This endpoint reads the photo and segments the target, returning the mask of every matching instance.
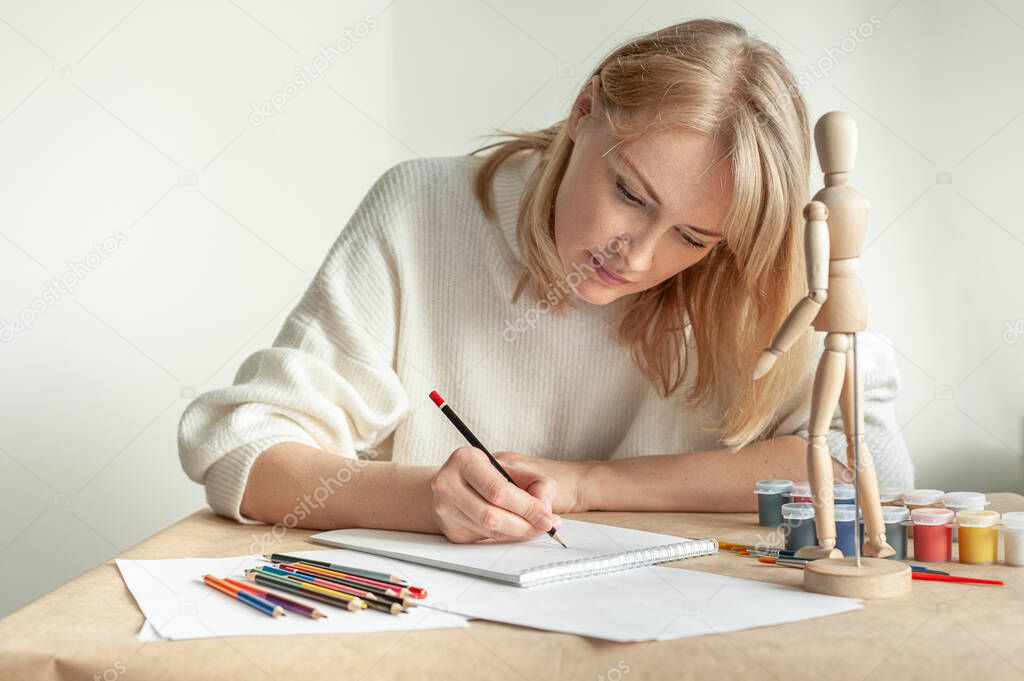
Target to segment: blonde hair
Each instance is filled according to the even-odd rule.
[[[812,359],[814,335],[808,330],[778,361],[773,370],[756,382],[751,379],[752,369],[797,300],[806,294],[802,209],[807,200],[810,159],[810,136],[805,105],[790,71],[775,48],[750,36],[741,26],[725,21],[693,19],[626,42],[610,52],[587,79],[600,75],[599,102],[605,124],[619,142],[635,139],[650,129],[687,129],[708,135],[731,162],[732,200],[725,219],[723,242],[697,263],[652,288],[640,292],[618,322],[617,338],[630,348],[633,359],[664,397],[676,392],[686,375],[692,347],[697,359],[696,377],[685,395],[687,406],[715,405],[719,417],[707,426],[732,450],[773,433],[775,407],[804,380]],[[526,263],[513,303],[528,284],[539,300],[567,277],[553,243],[554,201],[573,148],[564,119],[545,129],[525,132],[495,131],[509,139],[479,147],[471,155],[495,147],[478,169],[474,190],[487,218],[496,219],[490,189],[497,167],[519,151],[538,150],[541,161],[527,181],[519,207],[517,238]],[[552,309],[562,309],[562,299]]]

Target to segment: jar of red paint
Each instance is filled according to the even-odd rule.
[[[813,503],[813,499],[811,490],[810,483],[806,481],[794,483],[788,493],[790,503]]]
[[[937,562],[951,561],[952,556],[952,528],[951,524],[954,518],[954,511],[943,508],[924,507],[911,510],[910,517],[914,531],[914,557],[916,561]]]

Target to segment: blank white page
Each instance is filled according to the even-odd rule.
[[[498,542],[490,540],[469,544],[456,544],[441,535],[370,529],[345,529],[319,533],[310,538],[315,542],[462,572],[523,586],[610,572],[717,552],[717,541],[713,539],[701,540],[566,519],[558,532],[569,547],[565,549],[546,534],[523,542]]]

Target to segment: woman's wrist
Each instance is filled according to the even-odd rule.
[[[600,510],[604,499],[604,487],[610,472],[609,466],[603,461],[585,461],[579,463],[580,467],[575,484],[574,501],[572,512],[583,512]]]

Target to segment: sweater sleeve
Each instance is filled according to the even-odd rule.
[[[857,334],[857,359],[863,382],[864,422],[864,437],[873,458],[880,486],[912,490],[914,483],[914,467],[896,417],[896,399],[899,393],[900,379],[892,347],[887,338],[873,331]],[[797,434],[807,439],[809,435],[810,401],[814,375],[812,371],[796,407],[786,413],[776,430],[777,434]],[[845,466],[847,462],[846,441],[840,408],[837,404],[827,437],[831,455]]]
[[[272,346],[251,354],[238,369],[233,385],[201,393],[186,408],[178,424],[179,459],[188,477],[205,486],[206,498],[213,511],[247,525],[259,523],[240,514],[240,506],[251,466],[259,454],[274,444],[287,441],[300,442],[343,457],[356,458],[361,451],[373,448],[388,436],[408,412],[409,398],[393,366],[397,343],[400,282],[396,240],[391,237],[396,212],[402,204],[403,176],[400,163],[383,174],[372,186],[333,245],[299,303],[288,316]]]

